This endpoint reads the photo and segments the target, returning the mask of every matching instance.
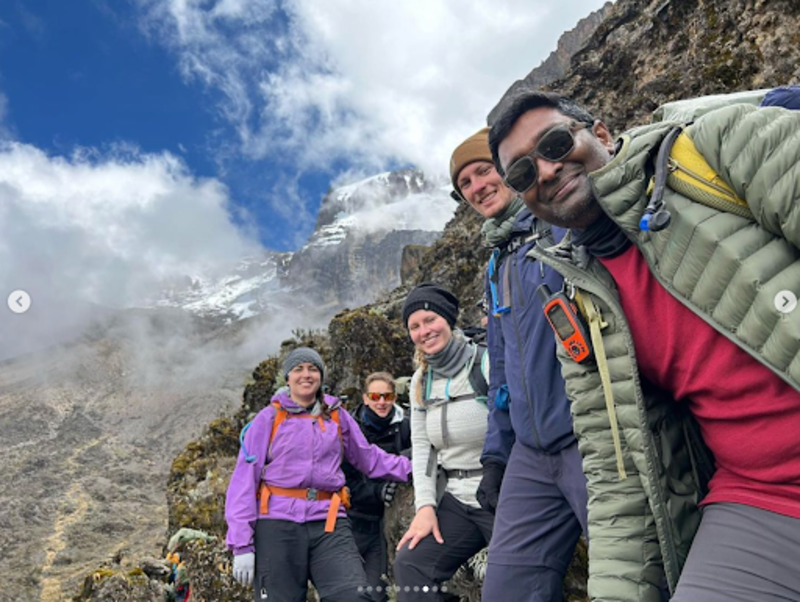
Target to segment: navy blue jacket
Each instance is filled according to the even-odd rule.
[[[552,454],[575,442],[569,405],[556,352],[554,334],[543,313],[543,305],[535,291],[544,281],[554,293],[562,289],[562,277],[549,267],[525,256],[535,242],[526,242],[514,249],[515,245],[531,235],[535,227],[535,217],[525,208],[518,215],[508,241],[502,246],[496,297],[499,306],[510,305],[510,311],[497,317],[492,315],[492,293],[487,269],[486,294],[489,301],[488,346],[490,361],[489,422],[482,460],[497,459],[506,465],[514,440]],[[508,411],[494,405],[498,391],[504,383],[508,388],[509,396]],[[503,297],[503,274],[508,269],[510,300]],[[558,241],[565,233],[564,229],[552,227],[553,237]]]

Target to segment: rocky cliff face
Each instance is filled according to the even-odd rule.
[[[616,132],[633,125],[649,122],[651,112],[662,103],[683,98],[796,83],[800,81],[800,3],[792,0],[619,0],[611,9],[588,43],[573,57],[571,69],[562,79],[547,86],[585,105]]]
[[[593,37],[598,28],[609,14],[613,6],[612,2],[607,2],[602,8],[591,13],[586,17],[580,20],[573,29],[566,32],[559,38],[556,49],[537,67],[532,70],[527,76],[514,83],[512,89],[522,85],[533,88],[542,88],[555,81],[562,79],[569,71],[573,57],[581,51]],[[496,108],[489,113],[487,120],[489,124],[493,123],[497,116]]]
[[[313,304],[330,306],[339,309],[367,303],[401,283],[401,260],[404,248],[410,245],[423,246],[431,244],[440,234],[440,229],[453,209],[453,203],[442,188],[432,183],[418,170],[407,169],[378,175],[349,186],[338,187],[327,194],[321,206],[315,230],[308,243],[293,255],[282,278],[285,288],[293,289],[302,282],[302,298]]]
[[[286,283],[296,289],[296,303],[325,306],[337,309],[362,305],[389,291],[401,282],[401,260],[404,248],[410,245],[427,246],[440,236],[438,232],[400,230],[370,234],[357,232],[348,232],[334,245],[309,244],[293,255],[286,278]],[[310,287],[305,283],[314,283]]]
[[[556,49],[543,61],[541,65],[532,70],[524,79],[525,83],[529,86],[537,88],[562,78],[568,73],[573,56],[586,45],[611,9],[613,2],[607,2],[603,7],[580,20],[572,30],[566,32],[559,38]]]

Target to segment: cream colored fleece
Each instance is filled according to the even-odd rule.
[[[417,370],[412,378],[410,389],[411,405],[411,430],[413,454],[413,473],[416,510],[428,505],[436,507],[436,469],[429,477],[425,474],[428,463],[432,444],[437,450],[439,463],[447,470],[461,469],[473,470],[482,468],[480,461],[487,429],[488,410],[484,404],[474,399],[447,402],[446,414],[448,441],[444,441],[441,422],[444,404],[434,404],[426,409],[418,402],[417,383],[421,377],[421,371]],[[445,378],[434,378],[431,387],[431,398],[444,398],[446,387],[453,398],[472,391],[469,381],[469,371],[466,367],[450,380],[449,387]],[[463,503],[478,508],[476,493],[481,476],[460,479],[449,479],[446,490]],[[483,355],[482,369],[488,383],[488,352]]]

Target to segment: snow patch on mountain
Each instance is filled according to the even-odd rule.
[[[155,307],[179,307],[196,314],[204,316],[225,316],[227,321],[238,320],[257,315],[265,309],[270,292],[276,292],[280,289],[279,276],[291,254],[267,252],[264,256],[259,256],[243,258],[230,272],[214,276],[196,275],[189,278],[190,282],[188,286],[184,285],[162,290],[160,297],[155,303]]]
[[[294,253],[265,252],[261,255],[243,258],[237,265],[217,270],[215,274],[196,274],[164,285],[159,295],[147,306],[176,307],[207,317],[218,317],[227,323],[283,308],[298,309],[298,298],[341,304],[348,301],[340,296],[351,287],[349,283],[355,280],[366,286],[371,280],[383,274],[383,287],[399,285],[400,254],[405,243],[428,244],[452,217],[456,206],[449,196],[449,187],[429,182],[419,170],[407,169],[394,172],[386,172],[335,188],[326,197],[321,205],[316,228],[305,246]],[[399,237],[387,237],[391,233],[406,233]],[[297,286],[302,283],[303,295],[298,295]]]

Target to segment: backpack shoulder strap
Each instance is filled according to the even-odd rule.
[[[337,429],[339,438],[343,446],[343,437],[341,424],[340,411],[338,407],[332,411],[330,415],[333,422],[337,425]]]
[[[684,130],[676,138],[670,150],[666,167],[660,165],[656,168],[666,169],[666,182],[669,187],[689,198],[718,210],[725,211],[750,219],[755,219],[746,201],[737,196],[733,188],[716,173],[696,147],[688,133]]]
[[[552,226],[548,223],[536,217],[534,231],[533,233],[536,240],[540,242],[540,246],[550,247],[555,245],[555,241],[552,230]]]
[[[489,386],[483,373],[482,364],[484,356],[487,351],[487,347],[485,343],[479,343],[471,342],[475,349],[469,367],[468,381],[477,401],[485,405],[487,403]],[[423,390],[425,395],[424,400],[430,399],[430,389],[432,377],[431,369],[422,374],[423,382]],[[471,393],[449,398],[445,401],[457,401],[466,398],[472,397]]]
[[[279,402],[275,401],[270,404],[276,409],[276,415],[274,417],[267,448],[268,448],[267,459],[271,456],[273,441],[274,443],[275,436],[280,426],[288,417],[289,413],[283,408]]]
[[[430,398],[432,383],[432,369],[429,365],[426,370],[422,371],[420,378],[421,378],[421,388],[423,397],[422,398],[423,405]]]
[[[482,366],[483,358],[487,350],[486,344],[478,343],[475,350],[473,357],[469,375],[469,383],[476,395],[476,399],[481,403],[486,404],[489,387],[483,373]]]
[[[276,410],[276,414],[273,420],[272,428],[270,432],[270,436],[267,442],[268,452],[268,457],[271,452],[271,443],[279,426],[286,418],[288,414],[280,405],[278,402],[271,402],[271,404]],[[253,423],[253,421],[249,421],[242,429],[239,436],[240,447],[245,456],[245,461],[249,464],[256,462],[257,456],[253,454],[249,454],[245,442],[245,437],[246,433]]]

